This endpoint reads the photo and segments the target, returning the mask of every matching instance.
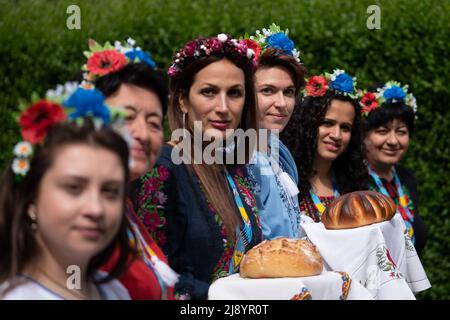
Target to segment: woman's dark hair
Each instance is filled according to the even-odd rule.
[[[35,146],[29,170],[22,181],[17,182],[10,163],[1,177],[0,194],[0,283],[8,279],[12,279],[22,271],[38,254],[38,246],[31,226],[32,222],[27,212],[30,205],[36,200],[42,179],[52,165],[56,152],[65,146],[75,144],[83,144],[107,149],[119,157],[125,174],[124,180],[125,188],[123,203],[125,204],[126,188],[129,174],[128,163],[129,152],[127,143],[118,134],[108,127],[104,127],[100,129],[95,129],[93,122],[86,118],[82,125],[71,123],[62,123],[52,126],[49,130],[43,144]],[[126,268],[129,255],[135,251],[130,245],[127,233],[128,224],[124,211],[121,225],[118,233],[107,247],[97,255],[92,258],[88,266],[87,274],[91,279],[94,272],[108,261],[116,248],[120,248],[120,256],[108,276],[96,282],[106,282],[119,276]]]
[[[162,71],[153,69],[145,63],[130,63],[120,70],[101,77],[95,81],[95,87],[101,91],[107,98],[117,92],[122,84],[127,84],[134,85],[155,93],[158,97],[162,106],[163,116],[166,114],[168,101],[168,88],[166,74]]]
[[[297,96],[300,92],[301,88],[302,88],[306,85],[305,79],[307,72],[307,70],[305,66],[297,61],[295,57],[285,54],[281,54],[279,50],[273,48],[269,48],[260,55],[258,59],[258,69],[262,69],[271,68],[279,66],[284,67],[288,72],[293,80],[296,91]]]
[[[362,140],[361,117],[360,105],[352,98],[328,91],[323,97],[315,97],[307,96],[294,111],[291,119],[285,129],[281,134],[281,139],[290,150],[296,163],[299,175],[299,200],[309,197],[309,191],[311,187],[309,180],[315,173],[313,167],[313,161],[317,147],[317,139],[319,128],[333,100],[338,100],[351,103],[355,111],[355,117],[353,123],[350,142],[346,151],[335,159],[332,164],[332,169],[335,176],[338,190],[342,194],[358,190],[367,190],[369,178],[366,166],[363,161],[364,157]]]
[[[386,125],[391,122],[395,119],[399,120],[405,123],[408,128],[410,136],[414,133],[415,127],[414,123],[415,119],[415,115],[413,109],[405,104],[400,102],[389,104],[384,103],[370,112],[367,117],[365,117],[363,122],[364,134],[383,125]]]
[[[182,72],[175,78],[170,78],[170,90],[171,94],[170,99],[168,113],[169,126],[172,131],[183,128],[183,113],[179,104],[179,99],[182,98],[189,100],[189,92],[192,85],[198,72],[209,65],[220,60],[226,59],[243,71],[245,82],[245,100],[240,122],[237,129],[241,129],[245,131],[248,129],[256,129],[256,98],[254,86],[254,69],[250,60],[233,51],[226,51],[192,60],[189,64],[184,67]],[[240,223],[236,213],[233,199],[224,176],[224,165],[216,164],[194,164],[186,166],[197,174],[201,183],[207,199],[217,211],[225,225],[228,239],[234,240],[236,227]],[[190,131],[193,138],[193,129],[186,124],[186,129]],[[246,151],[250,145],[246,143]]]

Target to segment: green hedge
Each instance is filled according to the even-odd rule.
[[[87,46],[87,39],[91,37],[99,41],[122,39],[131,36],[145,49],[151,51],[160,67],[167,68],[174,51],[186,41],[199,35],[210,36],[224,31],[237,37],[276,22],[284,28],[289,27],[291,36],[302,51],[301,58],[312,72],[328,71],[338,67],[358,76],[358,82],[364,85],[392,79],[409,84],[418,101],[419,115],[416,134],[404,163],[415,171],[418,179],[422,214],[429,231],[429,240],[422,260],[433,287],[418,296],[427,299],[450,299],[449,221],[450,217],[445,201],[450,198],[449,172],[450,160],[449,145],[447,141],[450,125],[448,106],[450,99],[450,87],[446,81],[450,80],[450,27],[450,1],[394,0],[387,1],[365,0],[287,0],[283,1],[201,0],[197,1],[153,0],[119,1],[115,0],[81,1],[0,1],[0,99],[0,120],[2,131],[0,138],[0,165],[4,165],[11,155],[10,151],[17,138],[18,131],[11,116],[19,97],[29,97],[33,91],[43,94],[47,89],[70,78],[82,65],[82,52]],[[81,30],[68,30],[66,26],[66,7],[71,4],[78,4],[81,9]],[[377,3],[381,8],[381,30],[367,30],[367,6]]]

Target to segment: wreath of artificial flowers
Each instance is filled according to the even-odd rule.
[[[173,78],[178,77],[182,72],[185,66],[189,64],[192,61],[204,57],[220,53],[231,52],[236,52],[249,60],[253,67],[256,65],[255,52],[252,48],[248,47],[246,41],[234,39],[228,35],[221,33],[215,37],[207,38],[203,38],[201,37],[191,41],[187,42],[183,48],[176,52],[172,59],[172,63],[168,70],[168,75]]]
[[[45,98],[41,99],[34,93],[32,96],[30,105],[23,101],[19,106],[20,113],[16,116],[21,130],[21,134],[23,141],[18,142],[14,147],[13,151],[14,157],[12,164],[12,169],[15,174],[17,182],[20,182],[26,175],[30,168],[30,163],[33,156],[33,146],[43,143],[49,129],[56,124],[68,121],[74,121],[78,124],[82,124],[85,117],[91,117],[96,128],[100,128],[104,125],[109,125],[125,139],[129,144],[131,141],[125,125],[125,115],[123,111],[117,108],[110,108],[104,102],[105,98],[101,92],[94,88],[85,88],[80,86],[76,83],[72,82],[64,85],[59,85],[54,89],[47,91]]]
[[[257,30],[254,35],[249,37],[246,33],[245,37],[244,37],[247,44],[255,53],[257,60],[261,53],[270,48],[276,49],[280,51],[284,54],[292,56],[300,63],[299,57],[300,53],[295,47],[294,43],[288,36],[289,30],[282,31],[280,27],[273,22],[268,29],[264,28],[261,30],[263,31]]]
[[[319,97],[324,96],[327,90],[332,90],[339,94],[341,94],[356,99],[360,96],[356,88],[357,81],[356,77],[352,77],[343,70],[335,69],[332,74],[326,73],[323,75],[318,75],[312,76],[308,79],[303,93],[305,97],[308,96]]]
[[[393,81],[387,81],[382,88],[378,88],[376,92],[366,92],[368,91],[361,92],[361,98],[359,102],[362,108],[361,112],[364,116],[368,116],[370,112],[383,104],[403,103],[412,108],[415,114],[417,113],[417,107],[416,100],[413,94],[408,92],[408,85],[402,86],[399,82]]]
[[[156,69],[156,64],[149,53],[144,51],[139,47],[135,47],[136,42],[130,37],[124,45],[119,41],[114,41],[114,46],[109,42],[107,42],[102,46],[92,39],[89,40],[89,51],[85,51],[84,54],[87,58],[86,63],[81,67],[84,72],[84,80],[91,83],[95,80],[110,73],[119,71],[129,63],[141,62],[145,63],[153,69]]]

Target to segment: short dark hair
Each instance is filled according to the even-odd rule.
[[[161,103],[162,107],[163,116],[166,115],[168,102],[168,86],[166,73],[160,70],[153,69],[145,63],[140,62],[138,63],[130,63],[120,70],[101,77],[95,81],[95,87],[103,93],[107,98],[117,92],[122,84],[129,84],[137,86],[156,93]]]
[[[389,104],[385,103],[371,111],[365,119],[364,117],[363,126],[365,134],[370,131],[379,127],[387,124],[391,122],[395,119],[400,120],[404,122],[408,128],[410,136],[414,133],[415,127],[415,115],[413,109],[405,104],[400,102]]]

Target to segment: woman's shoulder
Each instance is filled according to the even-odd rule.
[[[415,186],[417,184],[416,179],[416,177],[413,170],[412,172],[412,170],[400,165],[396,165],[395,168],[396,173],[397,173],[399,178],[401,182],[409,186],[411,184]]]
[[[98,288],[103,299],[108,300],[131,300],[128,290],[116,279],[98,285]],[[95,272],[94,278],[98,279],[103,278],[108,274],[101,270]]]
[[[46,288],[37,282],[27,277],[23,276],[17,276],[15,278],[5,282],[0,285],[0,299],[5,300],[62,300],[63,298],[55,293]]]

